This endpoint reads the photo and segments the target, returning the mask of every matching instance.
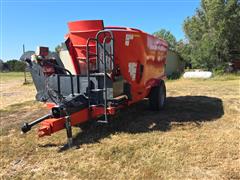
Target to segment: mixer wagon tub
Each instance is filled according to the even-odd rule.
[[[93,119],[101,123],[108,123],[109,116],[115,115],[117,111],[141,100],[147,97],[149,98],[149,106],[154,110],[159,110],[164,107],[166,99],[166,89],[164,81],[166,77],[165,72],[165,67],[168,45],[165,41],[134,28],[118,27],[113,26],[109,27],[104,27],[102,20],[90,20],[86,21],[68,22],[69,32],[66,36],[59,55],[49,52],[48,47],[38,47],[36,52],[24,54],[21,59],[27,62],[30,71],[37,91],[36,100],[46,103],[51,113],[40,118],[30,123],[25,123],[22,127],[22,132],[27,133],[35,124],[40,124],[38,131],[38,137],[46,136],[63,129],[66,129],[69,147],[72,143],[72,131],[71,127],[78,125]]]

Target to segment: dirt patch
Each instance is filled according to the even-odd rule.
[[[25,102],[8,106],[3,110],[0,110],[1,118],[1,131],[0,135],[3,135],[9,132],[10,129],[18,128],[20,131],[20,125],[24,124],[22,123],[24,122],[28,122],[38,118],[42,116],[48,112],[48,110],[42,106],[45,106],[41,103],[34,101],[27,101]]]
[[[0,109],[5,109],[7,106],[23,102],[31,100],[35,100],[35,96],[36,92],[35,88],[32,83],[24,85],[23,82],[23,75],[19,73],[17,73],[13,78],[11,73],[5,73],[4,76],[1,73],[0,89],[0,95],[1,93],[0,102]]]

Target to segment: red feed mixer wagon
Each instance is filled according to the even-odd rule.
[[[47,136],[66,128],[69,147],[72,143],[72,127],[86,122],[90,120],[95,120],[100,123],[108,123],[108,118],[116,113],[120,109],[142,100],[147,97],[149,98],[149,106],[154,110],[159,110],[163,108],[166,100],[166,90],[164,82],[165,77],[165,67],[168,45],[165,41],[134,28],[118,27],[112,26],[108,27],[104,27],[102,20],[89,20],[85,21],[68,22],[69,33],[65,37],[65,41],[62,45],[58,54],[49,52],[48,47],[38,47],[36,52],[28,52],[22,55],[21,59],[27,62],[30,71],[37,90],[36,100],[46,103],[51,113],[44,116],[30,123],[25,123],[22,127],[22,132],[26,133],[35,125],[39,123],[40,125],[38,132],[39,137]]]

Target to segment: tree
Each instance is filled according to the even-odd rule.
[[[23,61],[15,60],[10,60],[5,63],[11,72],[12,71],[19,72],[23,72],[25,69],[26,65]]]
[[[177,42],[176,48],[176,52],[180,55],[181,59],[185,61],[187,64],[191,64],[191,47],[190,47],[188,42],[183,40],[181,40]]]
[[[55,52],[58,54],[59,54],[62,48],[62,46],[61,45],[57,45],[55,48]]]
[[[170,31],[163,29],[161,29],[161,30],[154,33],[152,34],[155,36],[163,39],[167,41],[169,45],[169,49],[174,50],[176,49],[176,46],[177,42],[175,37]]]
[[[0,71],[3,71],[4,67],[4,63],[3,60],[0,59]]]
[[[237,0],[201,0],[201,7],[197,9],[195,15],[192,17],[188,17],[184,22],[184,30],[188,43],[186,44],[187,48],[192,53],[188,56],[191,60],[194,67],[201,68],[209,69],[218,68],[224,67],[225,64],[231,60],[231,51],[236,49],[240,52],[240,2]],[[186,55],[181,54],[182,56]]]

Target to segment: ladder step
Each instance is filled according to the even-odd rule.
[[[93,104],[89,106],[92,107],[97,107],[95,106],[105,107],[104,104]]]
[[[127,95],[122,95],[118,96],[112,99],[114,100],[127,99],[128,99]]]
[[[78,55],[77,59],[79,60],[83,60],[86,61],[87,60],[86,57],[79,57]],[[90,62],[92,60],[93,61],[94,60],[95,62],[96,57],[89,57]]]
[[[96,92],[105,91],[105,89],[91,89],[91,92]]]
[[[73,44],[73,47],[80,48],[86,48],[87,45],[79,45],[75,44],[74,46]],[[89,45],[89,47],[95,47],[97,45]]]
[[[108,124],[108,121],[104,120],[97,120],[98,123],[101,123]]]
[[[106,74],[104,73],[91,73],[90,75],[91,77],[98,76],[104,76]]]
[[[116,97],[112,99],[108,99],[109,103],[110,101],[112,106],[117,106],[125,103],[128,99],[129,98],[125,95],[121,95],[121,96]]]

